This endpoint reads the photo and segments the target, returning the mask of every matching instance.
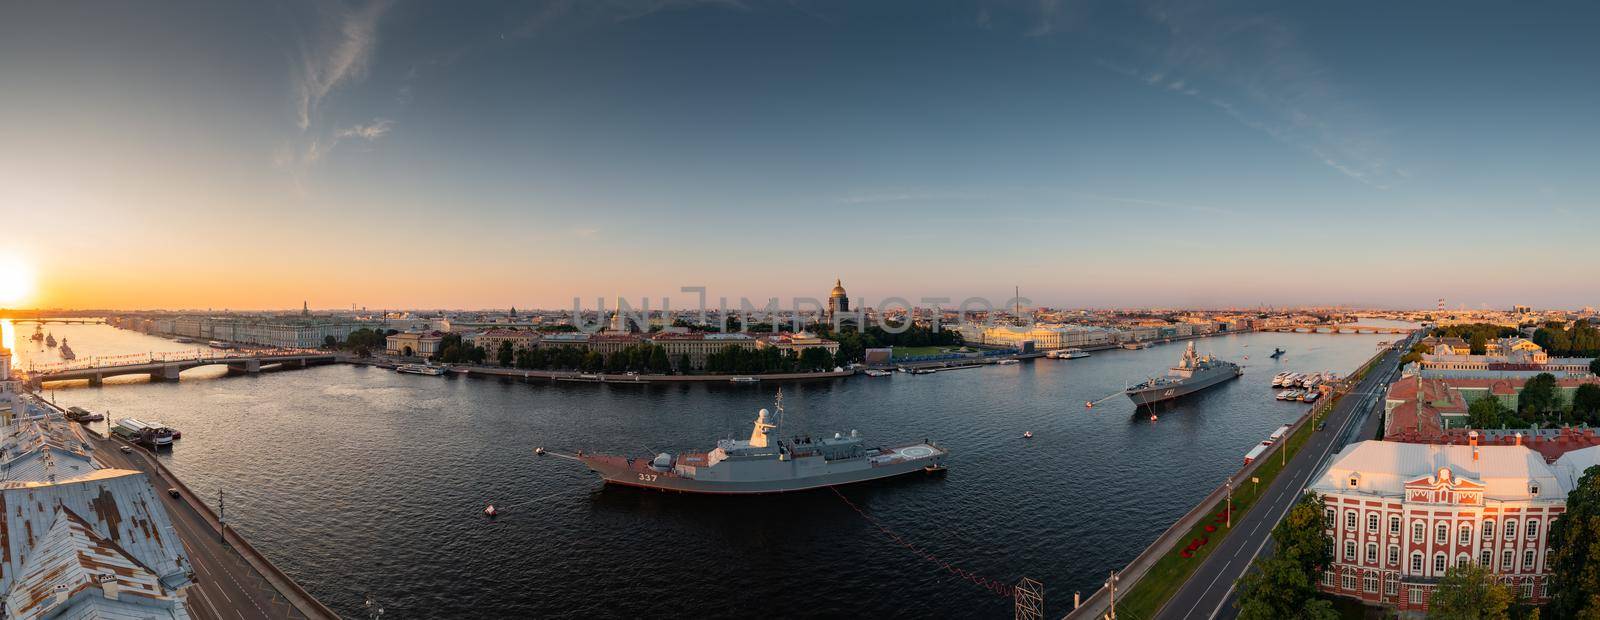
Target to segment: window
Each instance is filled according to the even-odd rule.
[[[1423,568],[1423,559],[1421,553],[1413,553],[1411,557],[1411,573],[1415,575],[1420,575]]]
[[[1345,529],[1355,531],[1357,527],[1357,519],[1355,511],[1346,511]]]
[[[1424,525],[1419,521],[1413,523],[1412,530],[1412,536],[1413,542],[1420,543],[1424,541]]]
[[[1470,561],[1468,556],[1465,554],[1460,554],[1457,558],[1456,563],[1456,567],[1459,568],[1466,567]]]
[[[1504,535],[1505,539],[1510,540],[1514,539],[1515,537],[1517,522],[1514,520],[1507,520],[1504,525]]]
[[[1525,535],[1529,540],[1536,539],[1538,536],[1540,522],[1536,520],[1530,519],[1526,524]]]
[[[1534,565],[1536,557],[1535,556],[1535,550],[1524,550],[1523,561],[1523,569],[1532,569]]]
[[[1529,490],[1531,496],[1537,497],[1540,493],[1540,489],[1539,485],[1535,483],[1536,484],[1530,484]]]
[[[1355,561],[1357,558],[1356,543],[1353,541],[1346,541],[1345,546],[1345,551],[1344,556],[1346,561]]]
[[[1323,585],[1328,586],[1332,586],[1335,582],[1335,575],[1332,571],[1328,571],[1323,573],[1322,581]]]
[[[1458,541],[1460,545],[1468,545],[1471,541],[1471,529],[1470,525],[1463,525],[1459,531]]]
[[[1377,579],[1374,573],[1369,572],[1364,575],[1362,582],[1363,591],[1370,593],[1377,593]]]
[[[1395,596],[1398,591],[1398,580],[1392,576],[1386,580],[1384,586],[1385,595],[1390,596]]]
[[[1442,574],[1446,569],[1447,565],[1446,556],[1442,553],[1438,553],[1434,555],[1433,568],[1435,574]]]
[[[1413,588],[1409,590],[1409,602],[1414,605],[1422,604],[1423,598],[1422,594],[1423,592],[1422,588]]]
[[[1335,525],[1335,511],[1331,507],[1325,510],[1324,520],[1325,522],[1325,528],[1329,529],[1333,529]]]
[[[1485,567],[1491,567],[1492,561],[1492,550],[1483,550],[1480,554],[1480,564]]]
[[[1510,570],[1513,566],[1513,551],[1509,550],[1505,550],[1502,555],[1502,570]]]
[[[1366,547],[1366,552],[1365,561],[1370,564],[1378,562],[1378,545],[1375,543],[1368,543]]]
[[[1487,540],[1493,539],[1495,527],[1495,522],[1492,520],[1485,520],[1483,527],[1483,538]]]
[[[1374,513],[1369,513],[1367,520],[1367,528],[1368,532],[1375,533],[1378,531],[1379,521],[1378,515]]]
[[[1342,575],[1341,584],[1342,588],[1346,590],[1354,590],[1356,587],[1356,577],[1352,574],[1346,574]]]
[[[1389,533],[1392,535],[1399,535],[1401,532],[1401,519],[1398,517],[1390,517],[1389,524]]]
[[[1522,584],[1521,589],[1522,597],[1526,599],[1532,597],[1533,593],[1533,585],[1530,581],[1526,583]]]
[[[1448,540],[1448,525],[1444,523],[1439,523],[1436,527],[1436,532],[1435,541],[1439,544],[1445,544]]]
[[[1388,549],[1388,565],[1393,566],[1398,565],[1399,555],[1400,550],[1398,546],[1392,545]]]

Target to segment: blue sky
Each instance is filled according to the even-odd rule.
[[[162,307],[422,306],[567,306],[573,296],[677,294],[678,286],[707,285],[714,296],[823,296],[835,276],[868,301],[889,296],[1007,297],[1014,284],[1040,303],[1073,306],[1339,303],[1401,305],[1594,305],[1592,236],[1600,227],[1593,146],[1600,136],[1599,9],[1587,4],[1106,2],[616,2],[27,4],[0,9],[0,129],[11,146],[0,153],[0,210],[23,231],[15,246],[39,267],[39,304]],[[178,268],[105,270],[106,254]]]

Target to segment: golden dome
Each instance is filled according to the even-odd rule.
[[[836,278],[836,285],[831,289],[830,297],[846,297],[846,292],[842,286],[842,282]]]

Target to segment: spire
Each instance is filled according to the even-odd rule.
[[[309,310],[307,301],[303,301],[302,316],[309,316]]]

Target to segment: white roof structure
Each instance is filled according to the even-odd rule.
[[[1567,452],[1557,459],[1553,466],[1558,475],[1562,477],[1563,489],[1569,491],[1576,487],[1578,481],[1584,474],[1586,470],[1600,464],[1600,446],[1593,446]]]
[[[191,582],[190,565],[173,526],[147,475],[140,471],[104,468],[92,459],[93,448],[77,426],[40,401],[26,403],[31,413],[0,427],[0,596],[3,618],[184,619],[188,617],[178,592]]]
[[[1538,452],[1524,446],[1478,446],[1475,460],[1473,446],[1421,444],[1369,440],[1350,445],[1343,449],[1310,488],[1318,493],[1367,494],[1378,496],[1403,496],[1407,482],[1439,475],[1444,468],[1449,470],[1448,476],[1482,483],[1484,500],[1521,501],[1563,499],[1569,487]],[[1532,491],[1533,487],[1540,490],[1536,496]]]

